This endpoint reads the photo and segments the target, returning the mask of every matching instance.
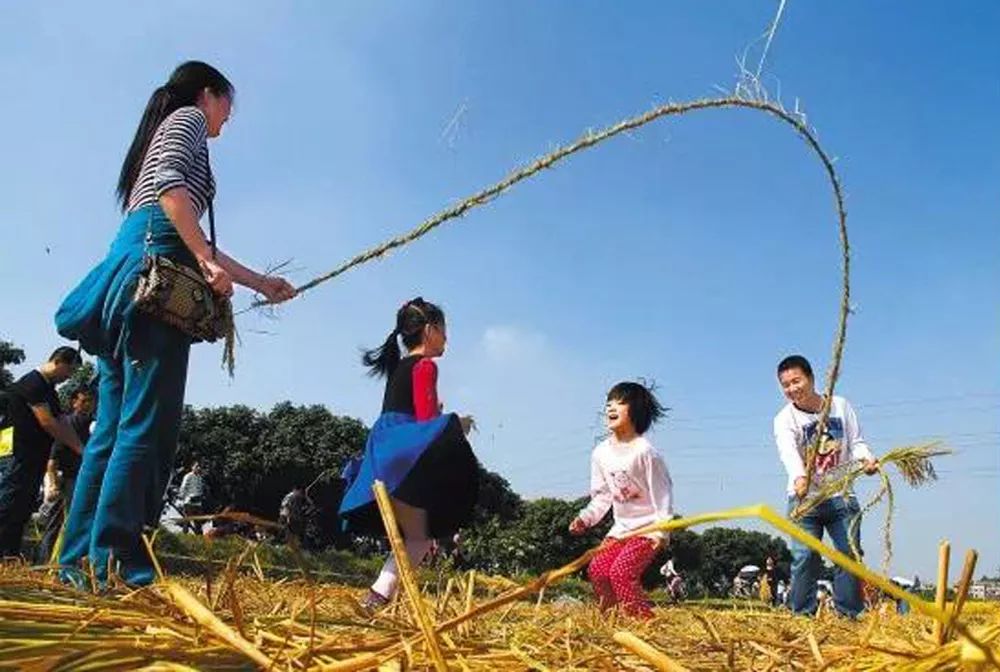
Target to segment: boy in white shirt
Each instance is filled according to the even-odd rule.
[[[621,539],[627,533],[653,523],[672,518],[672,481],[663,459],[643,435],[664,413],[665,409],[647,387],[634,381],[616,384],[607,395],[606,420],[612,435],[594,448],[591,461],[591,501],[569,525],[570,533],[580,534],[601,521],[609,511],[613,510],[614,522],[601,549],[588,566],[588,574],[603,611],[619,605],[627,615],[643,618],[652,617],[651,604],[641,587],[641,576],[666,541],[666,532]]]
[[[773,426],[778,452],[788,474],[788,509],[789,515],[800,501],[815,490],[826,474],[852,461],[862,461],[865,473],[872,474],[878,470],[878,463],[864,439],[855,412],[847,400],[838,396],[833,397],[830,412],[812,471],[812,481],[807,483],[805,457],[807,448],[815,439],[823,398],[816,392],[813,371],[808,360],[800,355],[792,355],[782,360],[777,367],[778,379],[788,402],[774,418]],[[800,526],[818,539],[822,539],[824,530],[829,534],[835,548],[845,554],[852,555],[849,533],[851,521],[859,512],[859,505],[853,493],[844,496],[838,495],[821,502],[797,521]],[[795,613],[814,614],[817,608],[816,586],[821,564],[819,555],[793,539],[791,545],[792,560],[789,605]],[[834,604],[839,613],[855,618],[863,609],[859,581],[852,574],[836,567],[834,573]],[[860,548],[860,525],[856,528],[855,545]]]

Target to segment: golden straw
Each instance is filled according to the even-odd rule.
[[[376,500],[397,566],[403,587],[409,600],[435,666],[438,672],[447,672],[448,668],[430,617],[427,611],[402,538],[397,525],[390,498],[383,482],[376,480],[373,486]]]

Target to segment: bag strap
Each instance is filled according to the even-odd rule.
[[[214,205],[214,199],[209,201],[208,206],[210,233],[210,244],[212,252],[213,261],[216,257],[217,249],[215,228]]]
[[[209,242],[211,247],[212,259],[215,260],[217,251],[214,209],[215,183],[214,175],[209,162],[208,167],[208,175],[211,185],[212,191],[212,195],[207,204],[209,217],[210,235]]]

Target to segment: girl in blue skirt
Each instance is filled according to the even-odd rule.
[[[444,353],[447,336],[444,313],[439,307],[418,297],[404,304],[397,313],[395,326],[383,345],[365,353],[363,360],[372,375],[387,379],[381,415],[370,431],[363,458],[350,483],[340,508],[349,530],[359,534],[382,534],[383,528],[372,489],[375,480],[382,481],[390,494],[398,524],[404,537],[409,559],[415,566],[425,557],[434,538],[449,537],[469,520],[478,495],[479,466],[466,437],[473,425],[472,418],[443,412],[437,394],[437,368],[433,360]],[[399,581],[396,563],[390,555],[362,605],[371,612],[393,598]],[[399,339],[406,349],[406,357],[402,356]]]
[[[64,578],[73,581],[83,576],[76,570],[86,556],[100,585],[105,585],[110,569],[131,585],[144,585],[154,580],[152,565],[141,540],[143,524],[156,524],[177,444],[191,340],[185,333],[155,318],[135,310],[132,299],[145,254],[158,254],[201,271],[215,293],[231,295],[234,282],[252,288],[274,303],[293,297],[296,290],[283,279],[256,273],[220,251],[214,256],[198,222],[215,195],[215,183],[210,167],[207,140],[218,136],[230,113],[234,87],[217,69],[195,60],[178,66],[167,82],[152,93],[122,166],[117,191],[125,217],[105,259],[98,264],[66,298],[56,314],[57,331],[99,358],[98,413],[95,428],[85,448],[65,527],[64,542],[59,559]]]

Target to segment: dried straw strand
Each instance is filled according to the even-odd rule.
[[[967,553],[964,562],[962,571],[956,593],[955,602],[951,611],[949,621],[945,628],[945,641],[947,641],[953,636],[952,627],[953,621],[959,617],[967,599],[978,558],[978,552],[971,548]]]
[[[613,637],[614,641],[621,645],[650,664],[657,670],[661,672],[689,672],[687,668],[672,659],[631,632],[623,630],[615,633]]]
[[[373,486],[376,500],[397,566],[403,588],[408,597],[413,614],[421,631],[435,668],[439,672],[448,672],[448,667],[431,619],[427,611],[419,586],[416,581],[406,548],[398,527],[389,494],[383,482],[376,480]]]

